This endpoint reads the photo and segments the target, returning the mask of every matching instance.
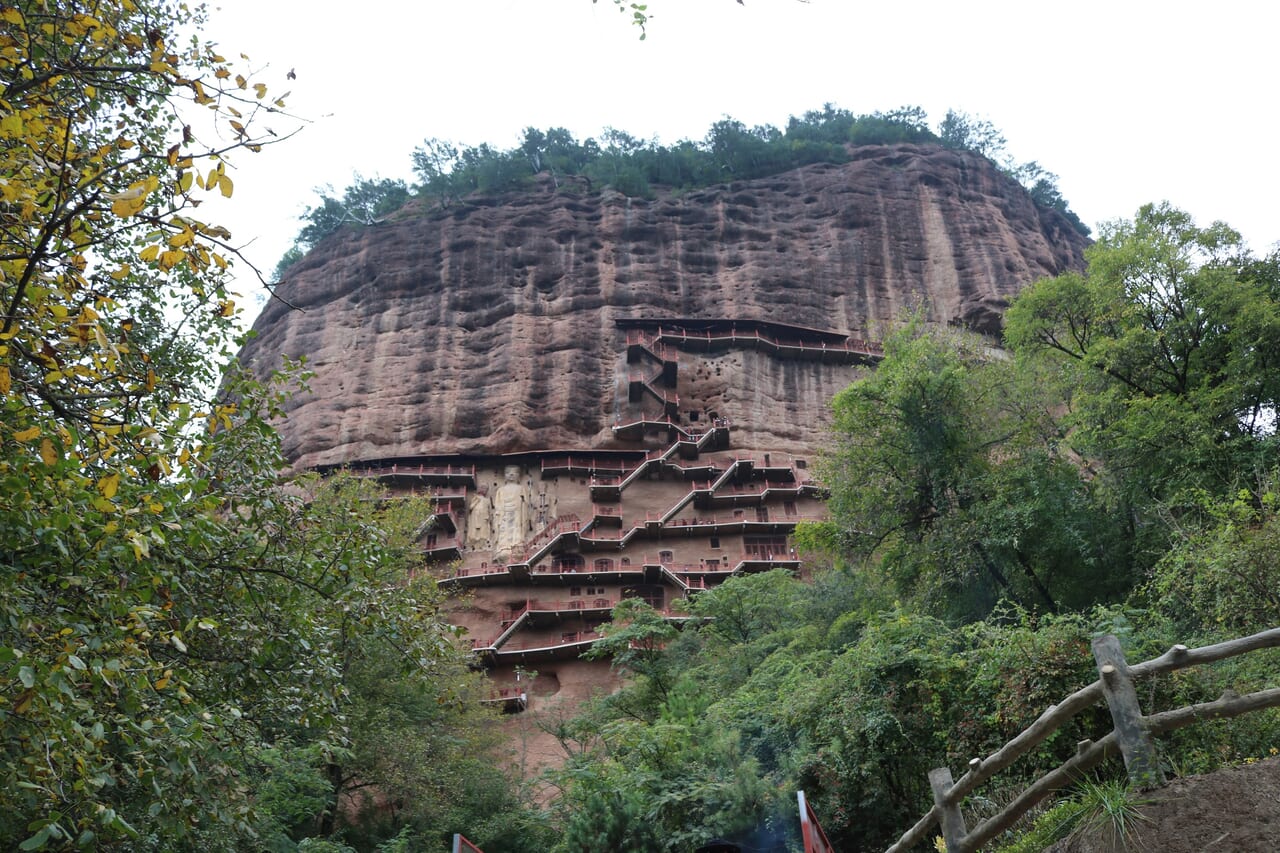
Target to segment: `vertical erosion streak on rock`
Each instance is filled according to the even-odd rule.
[[[657,188],[654,199],[628,199],[613,191],[588,196],[578,184],[545,182],[517,195],[460,199],[448,208],[408,209],[377,226],[335,232],[291,269],[279,295],[304,313],[273,302],[262,313],[241,358],[260,375],[279,366],[282,357],[308,357],[314,393],[296,396],[281,431],[286,452],[297,468],[370,458],[451,453],[485,454],[553,447],[617,446],[609,427],[616,416],[639,411],[628,402],[624,338],[613,325],[617,319],[690,318],[777,321],[876,339],[907,310],[927,299],[930,319],[998,331],[1000,312],[1016,292],[1037,278],[1081,267],[1084,241],[1057,212],[1037,209],[1017,185],[979,157],[936,147],[903,145],[852,148],[849,163],[811,165],[772,177],[694,190],[677,196]],[[780,410],[797,427],[778,428],[778,440],[799,444],[821,442],[825,366],[773,368],[735,353],[704,361],[697,406],[734,418],[738,401],[764,412],[785,395],[804,397],[806,415]]]
[[[959,316],[962,298],[970,294],[962,294],[960,279],[956,267],[957,261],[955,248],[952,243],[943,211],[931,188],[923,186],[920,196],[920,210],[921,230],[924,240],[924,292],[930,295],[930,316],[946,318]]]

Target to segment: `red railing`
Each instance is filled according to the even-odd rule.
[[[555,648],[584,643],[593,642],[601,636],[598,632],[592,631],[563,632],[559,638],[551,637],[535,640],[530,640],[519,643],[505,643],[498,651],[525,651],[543,648]]]
[[[530,557],[555,538],[565,533],[579,532],[582,526],[580,519],[575,514],[562,514],[549,523],[529,541],[525,548],[522,562],[527,563]]]
[[[485,853],[479,847],[472,843],[459,833],[455,833],[452,842],[451,853]]]
[[[756,329],[745,331],[731,330],[727,332],[713,332],[709,330],[702,333],[691,333],[683,329],[673,331],[659,328],[652,339],[655,343],[673,342],[687,346],[692,342],[711,344],[719,342],[741,342],[762,343],[777,349],[797,349],[816,353],[841,352],[858,355],[883,356],[883,347],[879,343],[853,338],[837,342],[816,342],[765,335]]]
[[[513,622],[526,612],[571,612],[596,609],[610,609],[617,604],[617,600],[605,597],[593,597],[562,600],[527,600],[523,606],[502,611],[501,618],[504,623],[509,623]]]
[[[457,570],[456,577],[480,576],[494,574],[505,574],[509,572],[506,566],[495,565],[493,566],[478,568],[461,568]]]
[[[621,460],[602,460],[590,456],[582,457],[566,456],[543,459],[541,463],[542,470],[557,468],[576,469],[585,471],[606,470],[626,471],[629,467]]]
[[[476,466],[447,466],[404,465],[394,464],[389,466],[359,468],[351,470],[353,474],[364,476],[445,476],[449,477],[464,476],[474,479]]]
[[[690,518],[675,518],[663,524],[665,529],[689,527],[714,527],[738,524],[753,524],[758,523],[765,524],[796,523],[802,521],[818,521],[823,520],[820,516],[796,514],[762,518],[745,515],[728,517],[716,515],[707,516],[701,515]],[[646,513],[646,522],[661,521],[663,513]]]

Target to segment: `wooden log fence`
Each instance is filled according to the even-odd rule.
[[[1280,705],[1280,686],[1240,696],[1229,690],[1216,700],[1150,715],[1142,715],[1133,680],[1214,662],[1262,649],[1280,647],[1280,628],[1273,628],[1253,635],[1195,649],[1178,644],[1161,656],[1129,667],[1125,661],[1116,637],[1108,635],[1093,640],[1093,650],[1100,678],[1047,709],[1036,721],[988,757],[971,759],[966,773],[954,781],[949,768],[937,768],[928,774],[935,805],[885,853],[902,853],[925,841],[935,827],[939,827],[948,853],[972,853],[1007,829],[1049,794],[1080,779],[1082,774],[1111,756],[1122,755],[1132,784],[1149,788],[1164,782],[1150,737],[1207,720],[1227,718]],[[1105,699],[1112,714],[1114,730],[1097,741],[1081,741],[1074,756],[1033,783],[996,815],[967,830],[960,807],[965,797],[1045,740],[1077,714]]]

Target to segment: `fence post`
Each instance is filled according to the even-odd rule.
[[[939,823],[948,853],[960,853],[962,841],[967,832],[964,820],[958,802],[948,802],[945,795],[953,785],[953,779],[949,768],[943,767],[930,770],[928,776],[935,803],[939,810],[940,818]]]
[[[1110,710],[1117,739],[1131,783],[1140,788],[1148,788],[1160,785],[1165,781],[1153,743],[1142,722],[1142,713],[1123,653],[1117,638],[1112,635],[1103,635],[1092,640],[1092,648],[1101,678],[1102,688]]]

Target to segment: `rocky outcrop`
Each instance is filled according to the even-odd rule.
[[[1008,298],[1035,279],[1081,266],[1085,242],[1058,213],[1037,208],[1021,188],[980,157],[939,147],[859,147],[848,164],[810,166],[768,178],[642,200],[550,186],[516,196],[467,199],[444,209],[404,212],[381,224],[332,234],[292,270],[256,323],[241,360],[260,372],[276,367],[283,356],[307,356],[311,392],[295,396],[282,431],[287,455],[300,467],[439,454],[489,455],[534,449],[615,447],[612,426],[627,402],[626,335],[617,322],[645,318],[719,318],[738,321],[774,321],[876,340],[905,311],[920,308],[929,319],[996,333]],[[758,351],[733,350],[680,367],[681,416],[732,411],[741,446],[798,449],[818,445],[828,400],[848,379],[848,370],[810,362],[787,362]]]

